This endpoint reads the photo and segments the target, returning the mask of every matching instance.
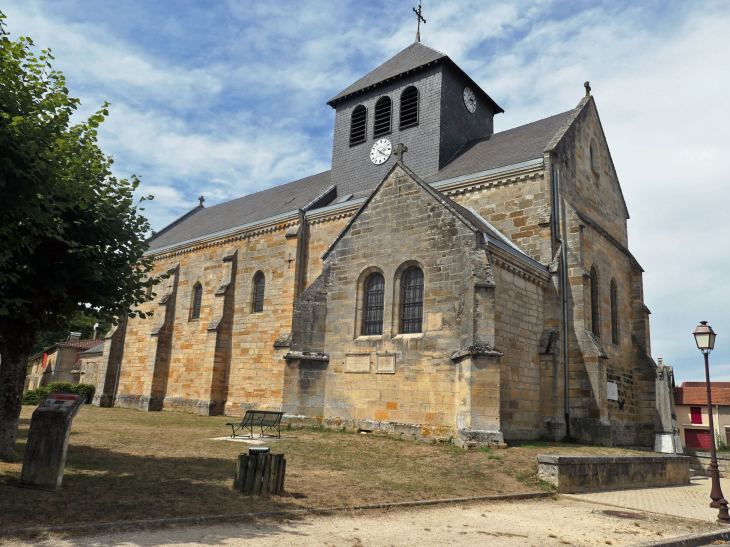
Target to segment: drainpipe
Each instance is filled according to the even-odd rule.
[[[128,319],[128,314],[125,314],[120,348],[114,387],[111,405],[112,409],[114,407],[116,399],[119,380],[121,366],[123,355],[125,341],[126,335],[126,331]]]
[[[306,214],[305,210],[299,209],[298,211],[300,219],[300,245],[298,261],[299,262],[298,279],[297,298],[301,295],[303,282],[303,276],[305,268],[304,259],[305,255],[306,233]]]
[[[568,284],[567,279],[568,274],[566,242],[560,235],[559,217],[558,182],[558,174],[553,157],[552,165],[553,209],[554,231],[555,237],[561,246],[561,258],[560,279],[562,302],[563,349],[564,379],[564,415],[566,427],[566,438],[570,438],[569,407],[569,355],[568,332],[568,305],[567,288]]]

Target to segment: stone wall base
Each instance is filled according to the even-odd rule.
[[[540,478],[556,486],[559,493],[571,493],[668,486],[690,484],[689,468],[690,458],[683,456],[666,455],[650,456],[563,456],[537,455],[538,473]]]
[[[704,476],[711,476],[710,469],[710,453],[708,452],[694,450],[684,448],[684,454],[688,456],[690,461],[690,465],[695,475]],[[717,453],[718,470],[721,478],[730,478],[730,454],[724,453]]]

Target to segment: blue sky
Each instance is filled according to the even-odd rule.
[[[88,115],[106,101],[113,104],[98,137],[103,150],[114,157],[117,176],[139,175],[143,183],[140,192],[157,196],[146,210],[154,228],[159,229],[195,205],[201,193],[209,205],[329,169],[334,114],[325,101],[414,41],[415,30],[414,1],[192,1],[5,0],[2,7],[12,36],[30,35],[39,47],[51,47],[72,95],[82,99],[81,115]],[[425,0],[422,42],[448,54],[507,111],[494,120],[497,132],[574,108],[584,93],[583,82],[589,79],[631,216],[629,223],[630,248],[645,270],[645,300],[652,313],[652,354],[675,368],[678,381],[702,379],[702,361],[690,335],[699,320],[708,320],[719,334],[711,362],[714,380],[730,380],[730,284],[728,280],[730,228],[726,211],[730,198],[726,161],[730,154],[730,54],[730,4],[722,1],[448,1]]]

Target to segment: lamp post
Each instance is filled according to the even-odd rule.
[[[721,488],[716,454],[714,428],[712,409],[708,356],[714,347],[716,335],[706,321],[702,321],[693,333],[698,348],[703,353],[704,357],[706,379],[708,411],[711,446],[711,461],[710,465],[711,471],[712,489],[710,495],[712,500],[710,507],[719,509],[718,519],[725,522],[730,522],[730,516],[728,513],[728,503],[724,498]]]

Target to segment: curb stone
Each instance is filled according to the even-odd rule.
[[[403,507],[413,507],[477,501],[502,501],[544,498],[553,496],[555,492],[530,492],[519,494],[509,494],[413,501],[370,504],[365,505],[294,509],[289,510],[191,517],[185,517],[139,520],[55,526],[8,529],[0,530],[0,537],[41,534],[51,532],[92,532],[124,527],[129,528],[156,525],[195,524],[218,521],[232,521],[260,517],[284,516],[298,514],[326,514],[336,512],[390,508]]]
[[[634,545],[629,547],[695,547],[709,545],[714,541],[719,540],[730,540],[730,529],[724,530],[700,533],[684,536],[653,541]]]

